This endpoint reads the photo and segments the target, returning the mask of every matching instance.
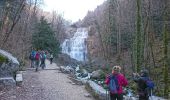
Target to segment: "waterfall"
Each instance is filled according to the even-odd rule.
[[[78,28],[76,32],[75,32],[73,37],[69,39],[65,39],[65,40],[62,45],[62,53],[64,53],[70,56],[70,57],[75,59],[79,61],[87,61],[87,49],[86,40],[88,36],[88,29],[86,28]]]

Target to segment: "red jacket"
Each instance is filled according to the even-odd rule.
[[[122,94],[123,92],[122,86],[123,87],[124,87],[128,85],[128,81],[127,80],[124,76],[124,75],[120,73],[116,75],[116,77],[118,81],[119,87],[118,94]],[[110,76],[108,76],[105,81],[105,82],[108,86],[110,82]]]

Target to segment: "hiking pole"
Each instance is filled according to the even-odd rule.
[[[106,88],[106,100],[108,100],[108,90]]]
[[[109,97],[109,91],[106,87],[106,100],[110,100]]]
[[[107,100],[107,88],[106,90],[106,100]]]

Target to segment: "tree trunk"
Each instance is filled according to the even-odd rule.
[[[142,37],[141,32],[141,0],[137,0],[137,27],[136,38],[136,42],[135,40],[136,44],[136,72],[139,72],[140,71],[141,61],[141,44],[142,46],[141,41],[141,35]]]
[[[169,35],[168,30],[168,21],[167,23],[168,17],[168,9],[167,8],[168,4],[167,6],[168,1],[166,0],[165,0],[165,4],[164,19],[164,24],[163,39],[163,43],[164,47],[163,50],[164,58],[163,56],[164,60],[164,71],[163,69],[164,75],[164,95],[167,99],[169,96],[169,76],[168,73],[169,75],[168,68],[169,70],[168,65],[168,61],[169,63],[168,58],[168,33]]]

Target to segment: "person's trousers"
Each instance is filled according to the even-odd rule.
[[[33,69],[35,65],[35,61],[33,60],[31,60],[31,66]]]
[[[139,100],[149,100],[149,97],[147,96],[139,96]]]
[[[53,58],[50,58],[50,64],[52,64]]]
[[[41,66],[43,70],[46,66],[45,63],[45,59],[42,59],[41,62],[40,66]]]
[[[110,96],[111,100],[123,100],[123,94],[111,94],[110,92]]]
[[[40,60],[36,60],[35,63],[36,67],[36,71],[38,71],[38,67],[40,66]]]

